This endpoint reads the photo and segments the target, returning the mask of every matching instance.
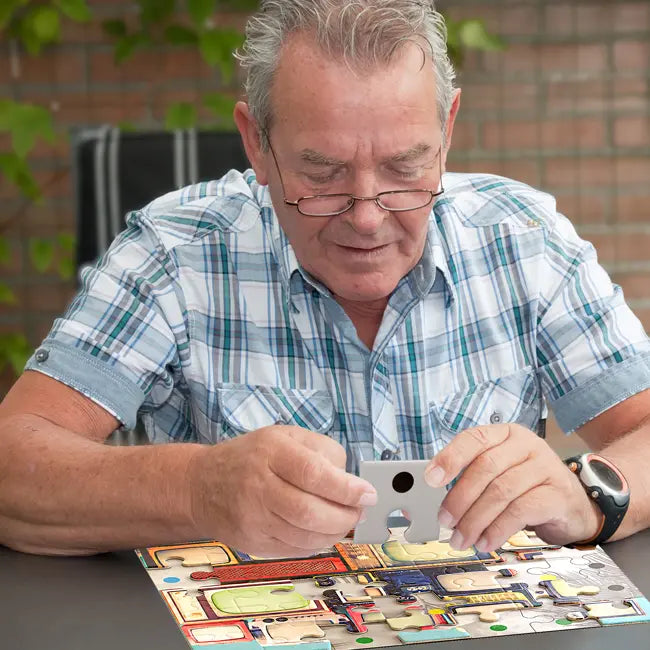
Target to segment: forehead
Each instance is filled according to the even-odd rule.
[[[272,127],[275,139],[290,140],[294,148],[315,148],[315,142],[340,149],[363,146],[381,150],[385,154],[405,149],[424,141],[437,142],[440,128],[436,103],[435,78],[430,58],[424,56],[422,48],[414,43],[407,43],[397,51],[390,63],[378,65],[364,72],[351,69],[345,62],[334,60],[326,56],[308,35],[299,33],[291,36],[283,48],[271,91]]]

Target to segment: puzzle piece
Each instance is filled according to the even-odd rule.
[[[394,630],[399,631],[411,628],[420,629],[424,627],[432,626],[433,622],[430,616],[419,608],[407,608],[403,611],[407,616],[386,619],[386,623]]]
[[[498,572],[488,571],[474,571],[469,572],[446,574],[441,574],[436,577],[441,586],[448,592],[466,592],[495,589],[500,589],[501,585],[497,581]]]
[[[604,626],[624,624],[625,623],[650,622],[650,603],[646,597],[640,597],[624,601],[624,603],[629,603],[637,612],[635,615],[630,615],[611,617],[603,617],[598,619],[600,624]]]
[[[534,531],[522,530],[509,538],[501,547],[503,550],[516,551],[521,551],[527,549],[557,549],[561,548],[560,546],[548,544],[536,535]]]
[[[170,560],[177,560],[181,561],[183,567],[195,567],[207,565],[222,565],[227,564],[231,561],[227,553],[223,548],[216,546],[200,546],[196,547],[190,547],[168,550],[162,550],[157,552],[156,556],[161,565],[168,568],[172,565],[168,564]]]
[[[440,641],[467,638],[471,635],[461,627],[450,627],[448,628],[437,628],[429,630],[411,631],[404,631],[399,633],[398,638],[405,644]]]
[[[432,541],[421,544],[417,544],[403,543],[396,540],[393,540],[382,544],[382,551],[392,560],[399,562],[424,562],[439,561],[461,559],[469,557],[473,557],[477,554],[473,548],[461,550],[452,549],[448,542]]]
[[[541,576],[548,579],[541,579],[539,585],[547,590],[551,598],[560,599],[574,598],[581,595],[587,595],[592,596],[598,594],[601,589],[595,585],[570,586],[564,579],[548,576]]]
[[[494,623],[498,621],[500,612],[522,609],[523,607],[522,603],[508,602],[503,603],[481,605],[459,606],[452,608],[457,615],[468,614],[478,614],[480,621],[488,623]]]
[[[379,610],[370,610],[362,613],[362,618],[364,623],[369,623],[382,622],[386,621],[385,615]]]
[[[430,461],[362,461],[360,467],[360,476],[373,484],[378,494],[378,501],[377,505],[366,508],[366,520],[358,524],[355,530],[354,539],[355,543],[382,543],[387,540],[389,533],[387,525],[387,518],[394,510],[407,510],[411,518],[411,525],[405,533],[406,540],[411,543],[437,540],[439,535],[438,510],[447,493],[445,488],[431,488],[424,480],[424,471]]]
[[[292,621],[286,621],[288,622],[274,623],[267,625],[266,630],[270,638],[279,642],[285,642],[298,643],[305,638],[321,638],[325,636],[325,633],[319,626],[312,622]]]
[[[174,591],[168,593],[173,602],[176,606],[182,618],[183,622],[191,622],[207,620],[207,616],[196,597],[188,595],[187,591]]]
[[[609,618],[614,618],[632,616],[638,616],[640,613],[637,607],[636,609],[631,601],[624,600],[622,607],[614,605],[612,602],[605,602],[585,604],[585,608],[588,612],[588,618],[602,619]]]
[[[299,593],[295,591],[293,585],[258,585],[220,589],[214,592],[211,597],[212,602],[219,611],[228,614],[246,615],[293,610],[299,610],[309,606],[309,602]]]

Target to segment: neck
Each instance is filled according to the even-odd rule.
[[[388,298],[383,298],[373,301],[355,301],[346,299],[340,296],[334,296],[354,325],[361,341],[367,346],[369,350],[372,350],[376,336],[380,327],[385,309],[388,302]]]

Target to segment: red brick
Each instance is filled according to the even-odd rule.
[[[614,144],[617,146],[629,147],[642,146],[646,147],[650,145],[650,115],[642,117],[641,116],[621,117],[617,118],[614,122]]]
[[[613,19],[613,15],[616,11],[611,4],[586,4],[577,4],[575,18],[576,33],[581,35],[586,34],[606,34],[610,32]]]
[[[475,148],[478,146],[477,137],[477,127],[475,122],[457,121],[454,126],[454,129],[452,137],[452,143],[453,149],[457,151],[462,150],[470,150]]]
[[[512,43],[503,51],[497,51],[485,52],[483,56],[483,66],[486,71],[494,73],[517,73],[526,72],[531,73],[538,69],[540,65],[540,47],[531,44],[517,43]]]
[[[578,81],[561,81],[552,81],[547,84],[547,113],[552,114],[558,111],[602,111],[607,105],[610,95],[606,82],[598,80]]]
[[[634,314],[638,317],[642,324],[646,332],[650,334],[650,308],[635,308],[631,305]]]
[[[533,160],[519,160],[479,160],[463,163],[462,166],[456,166],[452,171],[485,173],[503,176],[528,184],[534,187],[539,187],[540,181],[537,163]]]
[[[547,187],[596,187],[600,189],[614,183],[614,161],[607,157],[601,157],[579,156],[580,157],[550,158],[545,161],[546,183]]]
[[[530,83],[507,83],[499,80],[493,83],[469,83],[465,85],[461,84],[462,90],[461,100],[460,119],[466,114],[472,114],[479,111],[513,111],[532,112],[537,104],[539,92],[538,86]]]
[[[650,29],[650,3],[644,1],[633,3],[617,2],[613,17],[613,26],[615,31],[620,32],[648,32]]]
[[[498,24],[495,30],[499,34],[504,35],[507,40],[507,35],[523,36],[536,34],[543,29],[540,23],[540,16],[537,5],[511,4],[506,7],[502,7],[499,13]],[[492,13],[497,13],[493,8]]]
[[[85,51],[81,48],[68,48],[52,47],[45,53],[35,57],[27,54],[21,54],[19,61],[19,76],[17,81],[32,84],[46,84],[51,87],[62,84],[84,83],[85,77]]]
[[[560,35],[564,35],[574,33],[576,18],[575,4],[568,5],[568,4],[557,5],[553,4],[547,4],[545,8],[545,32]]]
[[[642,184],[647,187],[650,176],[650,159],[644,155],[637,157],[621,157],[616,159],[616,182],[619,186],[628,184]]]
[[[542,70],[555,73],[560,70],[568,70],[584,72],[594,71],[604,71],[608,69],[607,60],[607,46],[600,44],[593,44],[576,43],[572,44],[544,44],[540,46],[539,60]]]
[[[580,236],[584,239],[592,243],[596,250],[598,255],[598,260],[600,264],[611,264],[617,261],[617,250],[616,243],[610,234],[587,234],[580,232]]]
[[[47,312],[59,314],[63,312],[70,301],[76,292],[75,285],[71,282],[42,283],[26,285],[24,289],[24,296],[25,300],[24,305],[25,310],[31,312]]]
[[[563,195],[556,196],[557,206],[558,211],[565,215],[575,224],[601,224],[607,222],[608,204],[608,200],[604,197],[585,192],[580,192],[579,188],[575,194]]]
[[[627,300],[644,299],[650,298],[650,272],[640,272],[638,273],[613,273],[612,278],[614,282],[622,287]]]
[[[641,222],[646,223],[650,222],[650,189],[642,193],[627,195],[618,195],[616,199],[615,212],[616,220],[622,222]]]
[[[617,41],[613,47],[615,68],[619,71],[638,70],[647,70],[650,59],[650,43],[646,41]]]

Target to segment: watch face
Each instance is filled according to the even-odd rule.
[[[597,459],[591,459],[589,462],[589,467],[594,473],[600,481],[601,481],[611,489],[615,491],[619,491],[623,489],[623,485],[619,475],[615,472],[609,466]]]

